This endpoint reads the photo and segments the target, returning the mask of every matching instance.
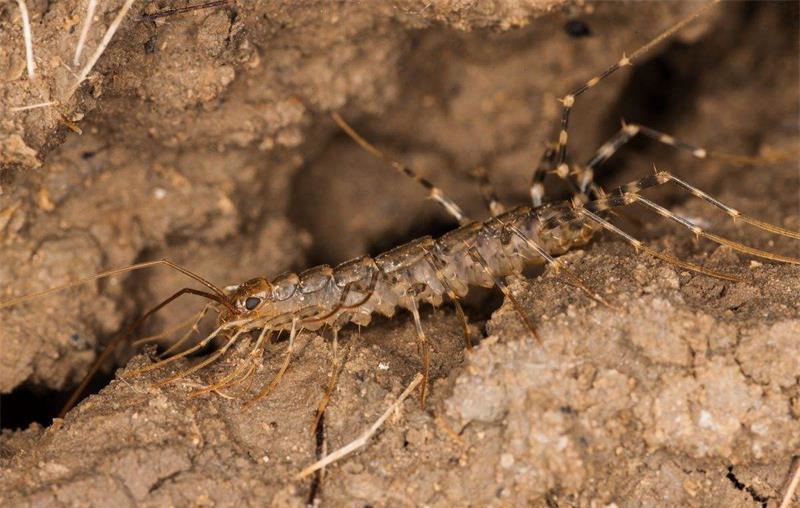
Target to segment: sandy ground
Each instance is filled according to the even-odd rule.
[[[137,2],[85,85],[66,97],[74,78],[70,69],[85,2],[30,2],[39,77],[27,80],[18,10],[11,2],[0,6],[0,282],[3,297],[31,292],[104,269],[165,255],[222,284],[379,251],[421,234],[442,232],[454,226],[416,187],[369,157],[338,132],[325,113],[338,109],[367,137],[421,169],[476,217],[487,216],[469,171],[485,164],[505,200],[523,203],[531,168],[556,130],[559,96],[691,11],[693,4],[564,3],[556,1],[461,3],[398,1],[390,3],[338,4],[237,3],[158,19],[141,18],[167,4]],[[422,324],[436,343],[431,398],[424,408],[410,398],[364,451],[329,467],[315,498],[325,506],[777,506],[800,441],[799,267],[759,261],[701,240],[653,216],[633,210],[619,223],[653,245],[744,278],[736,284],[698,276],[633,253],[626,244],[605,234],[586,249],[566,255],[570,267],[615,307],[600,306],[549,271],[509,280],[545,342],[532,343],[509,305],[482,293],[467,302],[477,349],[467,354],[453,308],[425,309]],[[291,477],[316,457],[311,418],[332,369],[329,339],[303,333],[299,352],[275,394],[245,411],[246,394],[186,396],[193,388],[229,371],[239,355],[171,386],[153,387],[168,371],[133,377],[125,373],[150,361],[139,354],[103,390],[51,425],[59,400],[83,376],[102,344],[154,302],[186,284],[179,275],[156,269],[0,310],[0,417],[0,504],[12,506],[303,506],[311,484]],[[574,110],[571,154],[583,161],[618,128],[622,116],[710,148],[765,157],[798,153],[798,15],[796,3],[723,4],[653,53],[639,66],[594,89]],[[341,332],[340,345],[352,345],[326,416],[326,447],[339,448],[377,418],[419,370],[413,323],[406,315]],[[657,163],[747,213],[797,231],[800,227],[800,174],[794,161],[744,166],[697,160],[652,143],[636,142],[609,163],[599,179],[608,186],[646,175]],[[743,226],[674,190],[648,194],[725,236],[774,252],[798,256],[798,243]],[[101,2],[83,63],[123,2]],[[250,392],[260,389],[280,366],[286,343],[274,344]],[[189,298],[149,325],[157,331],[198,309]],[[589,36],[569,36],[564,27],[569,20],[584,21]],[[12,107],[59,99],[59,106],[18,113]],[[122,347],[116,360],[124,365],[132,351]]]

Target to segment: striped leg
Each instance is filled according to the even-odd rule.
[[[463,212],[461,208],[440,189],[427,179],[417,174],[413,169],[398,161],[390,157],[385,153],[369,142],[359,134],[337,113],[333,112],[331,115],[333,119],[345,133],[369,153],[385,162],[398,172],[410,178],[415,181],[427,190],[429,198],[437,202],[444,208],[446,212],[457,220],[461,225],[470,222]]]
[[[756,249],[708,232],[686,219],[641,196],[642,190],[672,182],[686,189],[694,195],[725,212],[734,220],[741,220],[760,229],[791,238],[800,239],[800,233],[754,219],[724,204],[700,190],[664,171],[660,171],[655,174],[617,188],[608,193],[606,197],[586,203],[573,202],[573,212],[575,216],[584,218],[621,237],[636,249],[675,265],[686,269],[727,280],[740,281],[739,278],[687,262],[650,248],[604,219],[599,214],[614,208],[639,203],[676,222],[696,234],[721,245],[727,246],[742,253],[771,260],[800,265],[800,259]],[[562,220],[571,218],[566,213]]]
[[[602,190],[594,184],[594,178],[597,168],[609,159],[624,145],[637,135],[641,134],[666,145],[671,146],[687,152],[699,159],[706,159],[709,155],[709,151],[701,147],[696,146],[659,131],[639,124],[623,122],[621,129],[610,139],[600,147],[586,164],[579,180],[579,187],[581,192],[590,191],[596,197],[602,197]]]
[[[537,207],[542,205],[544,201],[545,193],[544,181],[547,174],[553,171],[555,167],[556,150],[555,147],[547,147],[538,164],[535,168],[532,174],[530,188],[530,194],[533,206]],[[569,182],[565,173],[564,177]]]
[[[562,111],[554,164],[555,172],[559,177],[568,181],[570,180],[570,171],[567,162],[567,148],[569,136],[568,131],[570,114],[578,97],[582,95],[621,68],[630,66],[643,55],[662,41],[670,37],[703,13],[713,4],[708,4],[663,32],[635,51],[629,56],[623,55],[620,59],[598,75],[593,77],[571,92],[559,99],[562,105]],[[531,194],[534,206],[539,206],[544,192],[541,182],[544,176],[539,176],[539,167],[534,173],[531,189]]]
[[[479,166],[474,170],[474,175],[478,181],[480,191],[485,204],[492,217],[495,217],[505,212],[506,208],[500,200],[492,184],[485,167]]]

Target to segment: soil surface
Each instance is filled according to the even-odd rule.
[[[739,283],[709,278],[636,253],[618,237],[600,234],[590,246],[561,257],[568,267],[612,305],[600,305],[547,268],[507,280],[543,341],[531,339],[512,306],[498,295],[479,290],[466,301],[474,350],[465,351],[460,321],[451,305],[423,311],[423,327],[433,342],[431,393],[425,407],[410,397],[363,450],[328,467],[319,484],[292,478],[318,456],[311,421],[333,370],[330,334],[301,333],[290,368],[272,395],[248,409],[243,404],[272,378],[283,362],[286,341],[271,345],[252,385],[191,398],[190,392],[239,366],[245,350],[172,384],[154,385],[198,358],[134,377],[133,370],[152,361],[127,345],[103,366],[110,383],[59,420],[52,417],[105,345],[150,306],[188,284],[184,276],[163,268],[134,272],[0,310],[0,506],[423,506],[779,506],[800,440],[800,267],[754,258],[702,239],[654,214],[630,207],[616,224],[655,248],[740,277]],[[166,256],[222,286],[387,249],[419,235],[443,233],[456,225],[412,182],[376,161],[337,129],[327,113],[339,110],[363,135],[438,184],[476,220],[488,216],[471,172],[483,164],[506,203],[525,203],[531,171],[557,132],[561,96],[699,7],[697,3],[603,3],[550,0],[474,2],[395,0],[391,2],[231,2],[155,18],[152,14],[200,2],[136,2],[84,83],[72,86],[124,2],[99,2],[80,65],[72,65],[87,1],[29,1],[37,75],[29,79],[17,2],[0,4],[0,298],[26,294],[115,267]],[[570,157],[583,162],[619,129],[620,118],[644,124],[711,150],[756,157],[749,165],[712,157],[705,161],[645,139],[629,143],[596,176],[606,189],[666,168],[742,212],[796,231],[800,229],[798,3],[720,4],[643,58],[578,99],[570,124]],[[339,353],[351,348],[325,414],[325,449],[341,448],[372,424],[420,370],[413,319],[403,314],[339,332]],[[646,195],[723,236],[775,253],[799,256],[798,242],[750,227],[671,186]],[[139,331],[141,336],[168,328],[196,313],[202,303],[184,296]],[[550,198],[567,195],[555,177],[546,181]],[[47,101],[58,103],[30,110],[16,109]]]

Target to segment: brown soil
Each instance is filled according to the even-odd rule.
[[[241,2],[148,21],[141,16],[174,4],[137,2],[90,77],[70,98],[71,62],[86,3],[30,1],[38,77],[28,81],[17,3],[0,5],[0,297],[24,294],[98,271],[165,256],[222,285],[385,249],[413,237],[454,227],[415,185],[375,161],[338,132],[326,113],[337,109],[365,135],[436,181],[474,217],[487,216],[469,171],[484,163],[507,202],[525,202],[530,171],[557,127],[558,97],[698,6],[690,3],[477,2],[466,8],[461,2]],[[608,235],[565,257],[569,266],[614,306],[602,307],[550,272],[509,280],[544,341],[530,341],[511,306],[482,293],[468,302],[478,348],[466,354],[458,320],[451,306],[425,310],[422,323],[435,344],[431,398],[424,408],[410,399],[364,450],[329,467],[317,495],[323,506],[777,506],[800,441],[800,268],[752,259],[701,240],[651,215],[632,210],[620,224],[652,245],[744,278],[736,284],[698,276],[632,252],[626,244]],[[170,386],[153,387],[167,372],[125,376],[150,360],[136,355],[106,388],[51,425],[59,401],[83,375],[104,343],[148,306],[187,284],[181,275],[157,268],[0,309],[0,388],[3,432],[0,436],[0,506],[304,506],[310,485],[291,476],[316,458],[311,418],[332,370],[330,341],[312,333],[300,335],[300,350],[275,393],[245,412],[246,395],[187,397],[190,390],[230,369],[239,355]],[[599,180],[611,186],[665,167],[746,213],[795,230],[800,229],[800,171],[784,156],[798,153],[798,8],[794,3],[723,4],[648,55],[641,64],[610,79],[578,101],[571,125],[571,154],[583,161],[617,130],[622,116],[709,148],[748,155],[783,156],[784,162],[741,166],[694,159],[650,142],[634,142],[606,166]],[[326,413],[327,448],[339,448],[371,424],[419,370],[413,322],[402,315],[341,333],[340,346],[355,343]],[[797,256],[797,242],[746,227],[673,189],[648,193],[661,203],[731,238],[774,252]],[[101,2],[83,60],[93,51],[122,2]],[[186,297],[145,329],[158,331],[196,311],[199,302]],[[251,391],[261,388],[282,363],[285,343],[274,345]],[[591,34],[573,38],[564,28],[569,19],[583,21]],[[19,113],[11,108],[56,99],[60,105]],[[120,347],[116,362],[125,364],[132,350]]]

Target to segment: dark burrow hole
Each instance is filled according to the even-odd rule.
[[[59,413],[72,394],[73,387],[63,390],[49,390],[22,385],[10,393],[0,395],[0,429],[17,430],[25,429],[35,423],[46,427],[52,424],[53,420]],[[98,392],[113,380],[114,373],[98,373],[92,380],[85,393],[84,397]]]

